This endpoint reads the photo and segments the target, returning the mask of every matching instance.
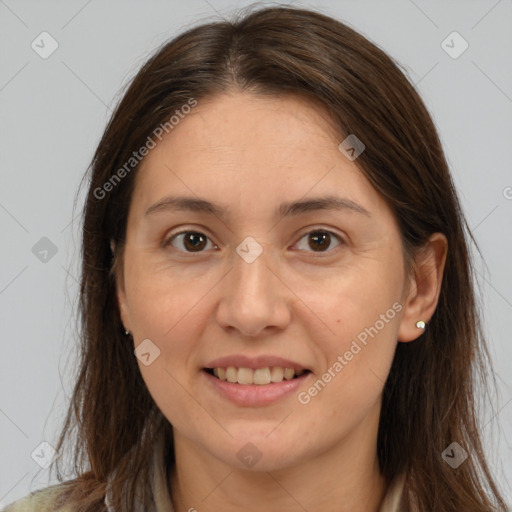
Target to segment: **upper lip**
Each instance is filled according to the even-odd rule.
[[[278,356],[264,355],[253,357],[249,357],[246,355],[232,355],[223,357],[213,360],[206,365],[205,368],[222,368],[233,367],[240,368],[242,367],[254,369],[268,367],[276,367],[291,368],[297,370],[307,370],[307,368],[299,363]]]

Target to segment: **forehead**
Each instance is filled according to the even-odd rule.
[[[297,151],[310,155],[313,144],[320,151],[337,146],[340,136],[335,133],[334,126],[327,111],[318,105],[314,105],[297,96],[262,97],[247,93],[228,93],[200,100],[195,108],[181,120],[164,139],[163,143],[159,145],[160,149],[177,150],[192,152],[204,151],[218,156],[224,153],[231,153],[231,158],[235,158],[234,153],[244,152],[248,156],[286,160],[292,160]],[[149,162],[159,153],[156,151],[146,157]]]
[[[295,200],[310,193],[316,196],[338,191],[368,204],[379,202],[379,196],[355,164],[344,156],[338,148],[342,136],[337,134],[331,118],[326,110],[297,96],[262,97],[247,93],[229,93],[199,101],[197,106],[178,123],[144,159],[136,176],[136,195],[140,203],[146,206],[162,197],[165,192],[177,192],[211,198],[220,203],[245,202],[252,205]]]

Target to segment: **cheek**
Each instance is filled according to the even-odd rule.
[[[172,424],[179,426],[184,417],[197,418],[204,422],[203,411],[199,410],[187,391],[193,388],[198,369],[198,345],[203,327],[207,292],[214,285],[205,277],[200,279],[189,276],[178,276],[176,272],[152,273],[146,264],[137,268],[126,280],[131,322],[134,338],[134,348],[138,347],[145,340],[150,339],[158,356],[151,365],[146,366],[139,361],[139,368],[147,387],[155,402]],[[141,273],[138,268],[146,269]]]
[[[126,282],[127,297],[134,334],[134,349],[149,339],[157,356],[148,366],[138,361],[140,371],[147,388],[158,407],[176,428],[185,430],[190,429],[190,423],[201,425],[209,418],[197,402],[190,399],[190,391],[194,386],[194,378],[197,374],[197,341],[201,336],[202,325],[199,318],[200,314],[204,315],[204,298],[212,284],[203,279],[178,276],[176,272],[152,272],[147,264],[134,267]]]
[[[328,286],[323,288],[324,294],[315,291],[302,298],[329,329],[321,328],[322,335],[312,336],[316,343],[324,365],[311,386],[306,389],[299,401],[316,413],[321,417],[326,411],[337,420],[333,424],[347,421],[347,414],[353,419],[362,418],[379,398],[393,360],[397,342],[397,336],[403,307],[401,303],[402,277],[397,265],[384,267],[380,264],[368,264],[340,274],[339,279],[331,280]]]
[[[132,258],[127,268],[126,288],[130,317],[134,325],[134,331],[139,331],[144,337],[167,338],[184,325],[193,330],[197,322],[194,321],[208,292],[215,283],[214,275],[201,274],[198,267],[184,271],[183,267],[160,266],[152,264],[150,257],[145,259],[141,256]]]
[[[403,283],[403,276],[397,264],[384,265],[382,261],[368,260],[356,265],[342,268],[332,273],[330,277],[302,287],[303,293],[300,298],[316,316],[318,323],[323,325],[322,330],[329,346],[336,351],[342,350],[359,336],[363,340],[369,328],[376,336],[374,327],[386,337],[395,337],[398,331],[399,321],[399,313],[402,308],[400,303]]]
[[[368,327],[360,328],[361,325],[365,325],[366,317],[343,317],[343,322],[347,328],[336,337],[322,340],[322,354],[326,365],[297,397],[300,409],[300,414],[310,422],[309,430],[317,430],[325,433],[326,438],[345,436],[377,410],[385,383],[392,363],[396,347],[397,315],[395,309],[391,308],[384,312],[387,323],[379,318],[375,321],[373,315],[368,315]]]
[[[197,435],[197,426],[208,424],[211,429],[215,428],[215,422],[210,421],[212,417],[201,404],[199,400],[191,400],[191,385],[185,378],[184,374],[169,366],[163,353],[149,366],[145,366],[139,363],[139,367],[146,386],[156,405],[173,427],[190,435]]]

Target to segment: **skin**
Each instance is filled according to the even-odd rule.
[[[293,96],[265,98],[242,92],[230,92],[202,101],[147,155],[138,173],[129,213],[123,263],[118,276],[118,299],[123,323],[132,333],[135,347],[148,338],[160,349],[160,355],[148,366],[138,363],[144,380],[158,407],[173,426],[177,462],[169,480],[176,510],[222,511],[378,511],[387,486],[379,471],[376,448],[381,396],[397,343],[413,341],[422,334],[415,322],[430,319],[437,303],[447,249],[445,236],[435,233],[415,259],[416,275],[407,275],[398,226],[389,207],[356,166],[337,149],[341,140],[320,108]],[[401,309],[308,404],[300,403],[295,393],[264,407],[243,407],[229,402],[209,385],[201,370],[214,358],[233,354],[274,355],[300,362],[312,372],[298,391],[306,391],[351,345],[353,339],[398,303]],[[314,211],[279,220],[273,217],[273,210],[283,202],[334,194],[361,205],[370,216],[352,211]],[[197,212],[164,210],[144,215],[149,207],[168,195],[198,196],[225,206],[226,218]],[[248,235],[255,238],[264,251],[249,265],[235,250]],[[249,442],[256,446],[262,458],[249,469],[236,455]],[[197,251],[183,236],[171,237],[183,230],[198,232],[208,237]],[[317,252],[310,232],[321,229],[334,233]]]

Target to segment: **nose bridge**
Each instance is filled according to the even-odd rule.
[[[276,278],[269,267],[272,267],[272,249],[270,245],[257,241],[253,236],[248,236],[236,247],[236,255],[233,256],[234,264],[232,280],[232,294],[239,301],[247,300],[251,296],[256,300],[272,301],[275,297],[276,291],[272,292],[275,287],[275,282]]]
[[[252,237],[246,237],[236,248],[236,252],[233,256],[233,267],[225,287],[218,311],[218,320],[221,325],[235,327],[246,335],[255,336],[263,329],[270,326],[283,328],[289,319],[288,309],[284,295],[286,289],[275,275],[276,267],[270,245],[263,245]]]

